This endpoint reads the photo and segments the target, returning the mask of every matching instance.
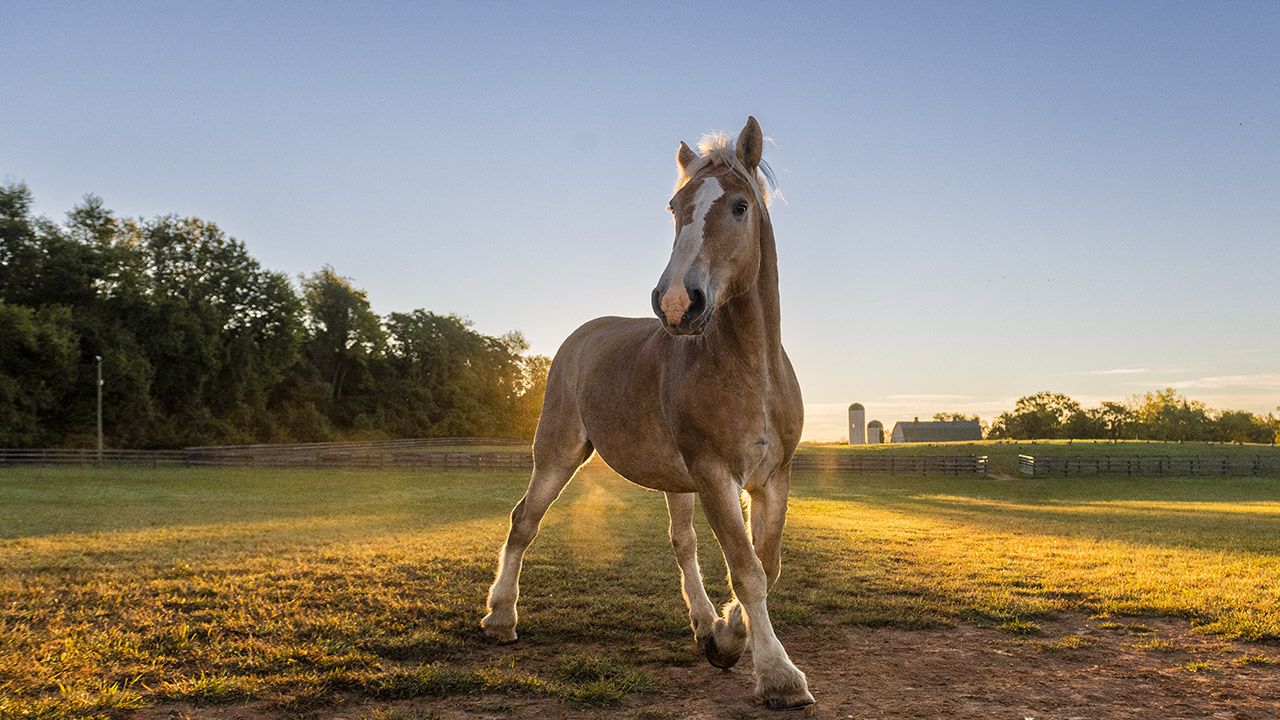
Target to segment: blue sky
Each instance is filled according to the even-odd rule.
[[[1280,9],[1276,2],[749,3],[6,3],[0,28],[0,181],[28,183],[41,213],[57,219],[90,192],[123,216],[189,215],[215,221],[269,268],[297,276],[329,264],[366,291],[380,314],[417,308],[468,315],[482,333],[523,330],[537,352],[550,355],[578,324],[603,314],[643,315],[674,236],[665,207],[675,175],[675,148],[709,130],[737,131],[752,113],[775,142],[765,150],[785,196],[771,211],[778,240],[785,341],[806,394],[808,440],[843,436],[845,407],[855,400],[884,423],[951,410],[993,417],[1023,395],[1050,389],[1091,405],[1169,386],[1214,407],[1273,412],[1280,402]]]

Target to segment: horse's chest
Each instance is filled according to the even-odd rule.
[[[799,434],[780,425],[790,413],[779,414],[772,411],[767,397],[757,395],[751,403],[727,402],[718,405],[715,412],[693,412],[682,417],[676,437],[687,460],[694,457],[713,456],[735,476],[748,485],[763,482],[783,463],[795,446],[791,439]],[[735,400],[744,399],[740,394]]]

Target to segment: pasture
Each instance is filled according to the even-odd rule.
[[[525,473],[166,469],[0,469],[0,717],[300,717],[392,719],[514,716],[652,718],[769,716],[750,704],[750,665],[718,672],[697,655],[681,598],[662,495],[635,488],[602,467],[583,471],[551,510],[524,564],[520,643],[504,647],[484,641],[478,625],[510,509],[528,483]],[[1155,712],[1162,717],[1203,717],[1220,710],[1264,718],[1280,690],[1280,477],[1088,478],[825,476],[813,473],[795,478],[779,583],[769,598],[775,624],[827,717],[1120,717]],[[723,561],[705,523],[698,521],[700,553],[713,602],[727,601]],[[615,529],[626,519],[640,528],[628,544]]]

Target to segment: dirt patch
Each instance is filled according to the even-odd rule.
[[[811,716],[838,719],[900,718],[1082,720],[1124,718],[1265,720],[1280,717],[1280,647],[1219,639],[1196,632],[1186,622],[1156,619],[1067,617],[1059,620],[1004,630],[963,627],[938,630],[869,629],[827,625],[792,629],[783,636],[791,656],[805,672],[818,703]],[[718,671],[705,664],[649,669],[663,680],[659,694],[634,697],[628,708],[580,709],[554,700],[488,695],[389,703],[352,704],[320,710],[315,716],[322,720],[369,718],[453,718],[464,720],[529,717],[545,720],[593,718],[787,718],[803,714],[769,712],[751,700],[753,683],[748,655],[733,670]],[[140,717],[233,720],[263,717],[262,707],[181,708],[169,706],[142,712]]]

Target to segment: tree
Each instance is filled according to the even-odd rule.
[[[1164,390],[1131,396],[1128,406],[1140,423],[1139,434],[1143,439],[1174,441],[1206,440],[1210,434],[1208,410],[1204,403],[1189,400],[1176,392],[1172,387]]]
[[[516,437],[530,440],[534,437],[543,404],[550,367],[552,359],[543,355],[526,355],[522,361],[523,388],[517,404],[516,415]]]
[[[94,248],[79,243],[55,224],[45,219],[30,217],[32,198],[25,184],[17,184],[0,188],[0,300],[32,307],[48,305],[84,306],[92,302],[95,295],[95,282],[101,274],[101,265]]]
[[[301,297],[287,276],[263,269],[242,244],[211,222],[171,215],[147,220],[117,218],[97,195],[88,195],[58,223],[32,216],[32,193],[21,183],[0,186],[0,440],[7,444],[86,445],[93,442],[98,356],[102,358],[104,427],[108,444],[117,447],[170,447],[195,444],[329,439],[333,436],[491,435],[530,438],[540,409],[549,359],[528,355],[528,342],[516,331],[494,338],[476,332],[465,318],[420,310],[391,317],[392,342],[365,295],[330,267],[300,280]]]
[[[957,412],[939,412],[934,414],[933,420],[941,422],[954,422],[977,421],[981,419],[976,415],[967,415]]]
[[[242,440],[257,434],[270,434],[267,391],[297,359],[302,338],[301,303],[285,275],[264,271],[240,241],[226,235],[216,224],[198,219],[169,216],[124,228],[137,236],[120,240],[115,248],[138,248],[145,258],[143,277],[127,281],[140,283],[141,297],[134,293],[120,300],[121,304],[139,303],[142,307],[125,318],[125,325],[140,342],[154,369],[151,391],[165,420],[154,432],[158,442],[168,445]],[[244,426],[257,427],[246,434]]]
[[[353,427],[357,416],[373,410],[369,403],[350,397],[357,390],[372,389],[373,376],[370,370],[371,364],[382,357],[386,348],[387,337],[379,317],[372,310],[365,292],[352,287],[350,280],[336,274],[331,266],[326,267],[309,277],[301,277],[302,300],[307,312],[307,324],[310,334],[304,346],[305,354],[328,386],[329,417],[342,427]]]
[[[0,447],[29,447],[43,445],[52,439],[51,420],[61,406],[75,376],[74,369],[77,358],[77,338],[71,326],[71,314],[69,308],[58,306],[36,310],[0,301]]]
[[[1098,413],[1098,417],[1106,432],[1105,438],[1115,440],[1131,437],[1136,431],[1138,426],[1138,419],[1132,411],[1120,403],[1107,401],[1102,403]]]
[[[1276,440],[1271,418],[1262,418],[1246,411],[1222,411],[1213,418],[1211,431],[1212,439],[1225,442],[1248,443],[1270,443]]]
[[[529,345],[521,334],[515,331],[496,338],[475,332],[470,321],[456,315],[441,316],[421,309],[410,313],[392,313],[387,320],[392,366],[398,372],[397,381],[406,388],[396,396],[407,398],[412,407],[397,408],[398,423],[427,428],[427,434],[464,436],[471,435],[521,436],[528,425],[528,394],[537,392],[540,405],[542,385],[538,386],[537,363],[528,366],[521,360]]]
[[[997,417],[988,435],[992,438],[1029,439],[1045,439],[1062,437],[1067,420],[1081,410],[1079,404],[1064,394],[1042,391],[1033,395],[1019,398],[1012,413],[1006,412]]]

